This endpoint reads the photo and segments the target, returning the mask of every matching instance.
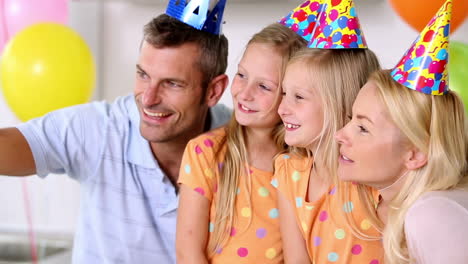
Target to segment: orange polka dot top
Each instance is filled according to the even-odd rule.
[[[250,167],[251,179],[251,204],[246,195],[248,186],[246,177],[241,177],[237,190],[237,195],[235,203],[235,219],[227,243],[219,249],[210,261],[210,263],[236,264],[283,263],[282,246],[279,227],[276,190],[271,184],[273,173]],[[208,199],[211,204],[209,230],[209,240],[215,228],[214,224],[216,209],[216,198],[219,180],[222,175],[220,174],[226,150],[226,144],[220,144],[225,141],[226,133],[223,127],[204,134],[190,141],[187,146],[184,153],[178,182],[184,184]],[[219,150],[222,151],[215,157]]]
[[[312,158],[305,158],[297,156],[284,154],[275,159],[275,174],[272,183],[291,203],[294,208],[296,221],[305,240],[311,262],[315,264],[330,263],[355,264],[383,264],[383,247],[381,241],[375,240],[363,240],[353,235],[351,228],[347,225],[345,214],[351,214],[358,228],[366,234],[379,237],[379,234],[365,217],[364,206],[360,205],[359,198],[356,185],[351,184],[341,185],[349,187],[348,199],[343,199],[344,195],[340,195],[341,190],[334,186],[330,187],[327,193],[314,202],[305,201],[308,185],[310,172],[313,164]]]

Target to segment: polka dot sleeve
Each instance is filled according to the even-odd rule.
[[[181,165],[178,182],[180,184],[184,184],[191,188],[211,201],[213,198],[213,193],[216,192],[217,185],[215,176],[218,172],[218,164],[215,157],[217,145],[217,143],[212,136],[207,135],[203,135],[190,141],[186,146],[182,160]]]
[[[287,191],[286,172],[285,163],[289,156],[285,154],[282,154],[275,159],[274,166],[274,175],[272,180],[271,183],[276,189],[284,195],[287,195]]]

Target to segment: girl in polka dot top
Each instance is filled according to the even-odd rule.
[[[282,245],[279,227],[276,192],[270,184],[273,174],[273,157],[286,148],[281,136],[283,128],[277,110],[280,100],[282,78],[285,66],[291,54],[306,44],[305,40],[281,24],[272,24],[253,36],[247,45],[231,87],[234,109],[234,115],[228,125],[195,138],[188,143],[183,156],[179,178],[180,194],[176,239],[177,263],[220,263],[225,264],[236,263],[283,263]]]
[[[365,217],[365,204],[361,203],[360,195],[368,195],[377,200],[376,191],[356,185],[337,182],[338,146],[333,137],[335,132],[345,124],[351,112],[351,107],[356,95],[371,73],[379,68],[379,63],[374,53],[367,49],[350,49],[338,50],[316,49],[306,49],[297,53],[288,64],[283,82],[283,98],[278,111],[286,128],[285,141],[291,148],[290,153],[279,156],[275,161],[275,171],[272,183],[278,190],[281,232],[283,241],[283,249],[286,263],[318,263],[367,264],[382,263],[383,252],[378,231],[371,225],[371,221]],[[356,223],[360,230],[354,230],[349,223]]]

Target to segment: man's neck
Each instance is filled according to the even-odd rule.
[[[153,154],[158,163],[160,168],[164,172],[175,187],[177,187],[177,183],[179,171],[180,166],[185,147],[188,141],[183,142],[150,143]]]

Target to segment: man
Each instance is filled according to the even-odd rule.
[[[80,217],[74,243],[73,263],[130,263],[134,264],[153,263],[175,263],[175,239],[176,211],[178,203],[176,182],[183,151],[188,140],[207,130],[220,126],[227,122],[230,116],[229,110],[223,106],[215,106],[227,86],[228,78],[224,73],[227,66],[227,38],[197,29],[165,14],[157,17],[145,26],[139,59],[136,68],[136,83],[133,95],[118,98],[114,103],[95,102],[56,111],[13,128],[0,129],[0,175],[10,175],[21,176],[35,174],[44,177],[50,173],[65,173],[80,182],[82,187]]]

